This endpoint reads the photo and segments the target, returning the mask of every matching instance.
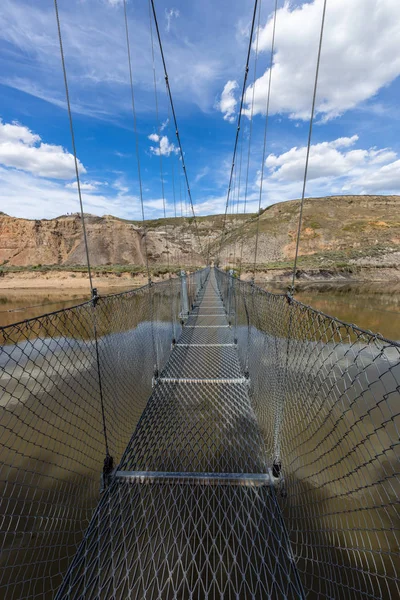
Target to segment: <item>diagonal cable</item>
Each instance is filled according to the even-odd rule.
[[[184,154],[180,137],[176,115],[174,104],[170,87],[169,79],[166,64],[161,37],[154,3],[154,0],[150,0],[155,24],[155,25],[164,71],[165,80],[171,108],[175,129],[176,136],[179,148],[180,156],[190,203],[191,209],[193,216],[196,230],[196,234],[199,246],[201,256],[204,256],[202,245],[200,239],[198,228],[190,186],[185,161]]]

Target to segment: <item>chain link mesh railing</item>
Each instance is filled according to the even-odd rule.
[[[248,381],[242,376],[237,350],[215,279],[212,272],[203,290],[197,296],[180,338],[157,381],[117,471],[112,474],[81,545],[57,594],[57,599],[102,598],[152,598],[156,599],[249,598],[258,599],[305,598],[293,559],[286,530],[266,462],[264,443],[248,393]]]
[[[236,336],[242,368],[249,376],[251,400],[261,428],[271,465],[281,466],[282,484],[280,502],[292,549],[307,598],[400,598],[400,520],[398,499],[400,494],[399,456],[400,404],[400,344],[325,315],[287,296],[270,293],[217,269],[217,280]]]
[[[105,538],[84,536],[91,573],[102,571],[101,581],[75,580],[93,599],[100,588],[104,597],[111,597],[115,590],[99,586],[107,577],[106,568],[114,569],[110,584],[114,586],[124,565],[117,556],[129,557],[131,564],[141,565],[141,578],[125,574],[118,597],[129,591],[132,597],[168,597],[179,592],[182,598],[209,593],[267,596],[288,597],[325,598],[395,598],[399,596],[399,423],[400,345],[322,314],[286,296],[272,294],[215,269],[231,328],[223,326],[219,310],[206,292],[200,310],[195,306],[184,329],[181,324],[181,283],[178,278],[108,297],[1,329],[0,384],[2,554],[0,566],[0,596],[13,599],[54,596],[91,520]],[[263,471],[264,459],[282,474],[278,499],[264,488],[187,487],[170,482],[171,493],[164,494],[158,486],[122,487],[118,497],[108,492],[92,520],[98,500],[105,449],[100,388],[100,380],[109,448],[116,466],[125,452],[130,468],[169,470],[179,468],[214,471]],[[162,384],[171,391],[160,402],[155,391],[148,405],[153,375],[183,376],[174,366],[182,353],[186,377],[204,376],[202,343],[210,344],[207,360],[214,378],[225,374],[214,344],[225,344],[224,356],[230,357],[232,343],[236,342],[241,367],[229,376],[248,379],[251,407],[242,384],[200,384]],[[208,274],[207,270],[187,275],[188,302],[191,307]],[[144,425],[131,437],[146,405],[150,428],[159,431],[156,450]],[[152,525],[164,551],[170,547],[170,556],[161,561],[160,550],[141,556],[151,548]],[[125,533],[128,526],[135,529],[136,551],[127,553]],[[159,563],[173,570],[173,579],[158,576]],[[181,343],[165,371],[173,339]],[[194,339],[199,347],[195,360],[188,358]],[[134,453],[125,450],[130,439],[137,439]],[[193,572],[180,572],[177,565],[192,564]],[[187,536],[188,528],[198,531],[198,542]],[[144,538],[140,526],[144,521],[150,525]],[[240,583],[230,579],[232,573],[240,574]],[[303,579],[299,588],[295,580],[297,571]],[[235,438],[228,438],[228,423]]]
[[[180,336],[181,281],[177,278],[149,285],[136,290],[99,298],[74,307],[0,329],[0,339],[1,527],[0,596],[9,599],[53,597],[83,536],[98,501],[105,449],[100,389],[101,382],[106,430],[110,454],[118,464],[151,393],[153,375],[164,367],[170,352],[172,341]],[[208,269],[187,275],[188,298],[191,305],[208,273]]]

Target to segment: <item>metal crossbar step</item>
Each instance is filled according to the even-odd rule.
[[[270,470],[268,473],[221,473],[213,472],[209,473],[195,472],[171,472],[149,471],[117,471],[112,478],[119,483],[134,483],[139,482],[143,483],[152,482],[162,483],[166,481],[170,481],[177,480],[181,483],[196,483],[204,485],[217,485],[221,484],[230,485],[258,486],[269,485],[275,485],[279,480],[273,476]]]
[[[192,328],[220,328],[218,327],[228,328],[229,326],[228,324],[224,325],[185,325],[185,327]]]
[[[249,382],[245,377],[237,378],[182,378],[164,377],[160,377],[157,381],[161,382],[170,383],[193,383],[208,384],[212,383],[233,384],[241,384]]]
[[[224,312],[218,314],[214,314],[202,313],[203,314],[193,312],[191,316],[193,318],[202,317],[206,318],[211,317],[209,318],[216,317],[224,317],[226,313]]]
[[[204,343],[186,343],[188,344],[182,343],[177,343],[176,346],[181,347],[233,347],[237,345],[233,343],[212,343],[208,344]]]

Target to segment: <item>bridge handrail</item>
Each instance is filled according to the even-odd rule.
[[[0,328],[0,424],[1,464],[0,495],[5,508],[1,531],[3,559],[0,569],[0,597],[24,598],[33,584],[37,596],[46,597],[59,586],[64,574],[61,567],[71,560],[86,529],[98,501],[105,450],[102,404],[110,454],[117,465],[151,394],[152,383],[167,361],[174,341],[180,336],[182,325],[179,318],[181,287],[180,277],[176,277],[116,294],[101,295],[85,302]],[[208,273],[208,268],[187,275],[189,301],[193,302]],[[34,582],[25,576],[26,569],[40,569],[40,575]]]
[[[400,568],[396,554],[399,534],[396,504],[400,489],[399,465],[400,395],[400,343],[329,316],[286,295],[272,293],[217,269],[216,277],[232,325],[243,370],[248,379],[253,405],[264,436],[272,468],[281,474],[282,487],[279,499],[294,555],[305,589],[319,597],[388,597],[396,597],[399,592]]]

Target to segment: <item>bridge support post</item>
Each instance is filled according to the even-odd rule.
[[[187,319],[189,314],[189,304],[188,297],[187,280],[186,273],[183,269],[180,274],[181,280],[181,313],[180,315],[181,319]]]

